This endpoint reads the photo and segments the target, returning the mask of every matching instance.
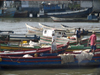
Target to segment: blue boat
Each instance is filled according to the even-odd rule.
[[[75,55],[68,54],[61,56],[56,53],[50,54],[40,54],[40,56],[36,57],[38,56],[33,56],[27,55],[27,58],[25,55],[22,57],[18,57],[4,56],[0,56],[0,67],[4,67],[9,68],[7,67],[12,68],[12,67],[15,68],[26,68],[24,67],[32,68],[39,67],[37,68],[42,68],[47,67],[47,68],[51,67],[53,68],[60,67],[64,67],[68,68],[69,66],[69,68],[77,66],[80,67],[82,66],[85,67],[83,66],[87,67],[96,66],[100,66],[100,50],[99,50],[95,52],[95,55],[92,53],[83,52],[83,55],[81,51],[81,53],[71,53]]]
[[[3,9],[0,9],[0,17],[14,17],[15,11],[7,11],[11,9],[5,9],[7,8]]]
[[[46,13],[44,8],[40,9],[39,14],[38,12],[37,17],[49,17],[53,16],[54,17],[67,18],[78,18],[87,17],[92,11],[92,6],[91,8],[87,8],[78,10],[71,11],[67,10],[65,11],[61,11],[63,9],[60,10],[60,7],[59,10],[59,11],[55,11],[49,12],[50,11],[47,12]],[[49,8],[49,10],[50,10],[50,9]],[[55,10],[56,10],[56,9],[55,8]],[[57,8],[57,10],[58,10],[58,9]]]

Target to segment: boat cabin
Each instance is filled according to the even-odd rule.
[[[67,37],[66,34],[66,30],[56,29],[43,29],[43,36],[50,37],[52,37],[52,34],[55,33],[56,37]]]

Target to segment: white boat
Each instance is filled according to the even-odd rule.
[[[70,33],[75,33],[78,28],[72,27],[65,25],[61,24],[61,27],[65,29],[68,29]],[[88,29],[85,29],[81,28],[82,34],[83,35],[87,35],[88,33]]]
[[[74,27],[62,28],[58,28],[44,24],[39,23],[39,26],[43,29],[47,29],[54,30],[65,31],[65,33],[73,35],[75,31],[75,28]]]
[[[34,27],[29,25],[25,23],[25,24],[27,28],[28,33],[31,33],[41,35],[42,33],[42,29],[40,28]]]
[[[39,26],[42,28],[55,28],[55,27],[44,24],[39,23]]]
[[[32,29],[38,31],[42,31],[42,29],[40,28],[31,26],[26,23],[25,24],[27,28],[28,29]]]
[[[43,28],[48,29],[52,29],[59,30],[63,30],[69,33],[69,30],[65,28],[56,28],[55,26],[51,26],[44,24],[39,23],[39,25],[43,30]]]

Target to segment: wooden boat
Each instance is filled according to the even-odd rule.
[[[55,28],[55,27],[44,24],[39,23],[39,26],[42,28],[49,28],[47,29],[52,28],[50,29],[54,28]]]
[[[0,39],[3,41],[0,41],[0,42],[5,41],[9,41],[7,42],[12,41],[19,41],[17,42],[22,41],[30,41],[30,40],[38,42],[40,40],[40,36],[34,35],[36,34],[32,35],[22,34],[5,34],[1,33],[0,35]]]
[[[71,28],[76,29],[74,27],[66,26],[68,25],[61,24],[61,27],[64,28]]]
[[[42,30],[44,29],[35,27],[29,25],[25,23],[25,24],[27,28],[28,33],[33,33],[34,34],[41,35],[42,34]]]
[[[53,53],[55,54],[46,54],[48,53],[44,54],[41,54],[37,56],[35,55],[36,56],[29,55],[25,55],[21,57],[7,56],[0,56],[0,65],[1,69],[2,67],[7,68],[26,68],[24,67],[29,68],[37,68],[35,67],[42,68],[46,67],[48,68],[52,68],[61,67],[59,68],[64,67],[69,68],[73,67],[72,68],[74,67],[74,69],[76,65],[77,67],[75,68],[79,67],[77,68],[81,67],[79,68],[84,67],[90,67],[94,66],[96,67],[100,66],[100,50],[98,50],[95,52],[95,56],[94,54],[90,52],[91,53],[87,53],[87,51],[77,52],[73,52],[69,54],[70,53],[62,54],[58,54],[60,55]]]
[[[37,45],[36,47],[36,45],[32,46],[27,44],[26,42],[26,44],[24,43],[25,44],[20,45],[22,44],[18,45],[15,45],[11,44],[13,45],[5,44],[0,44],[0,51],[1,51],[10,50],[8,51],[17,50],[31,50],[35,48],[36,49],[41,48],[41,47]]]
[[[99,22],[99,20],[97,19],[88,20],[87,18],[61,18],[55,17],[51,17],[51,19],[55,22]]]
[[[66,28],[65,29],[63,28],[56,28],[52,26],[47,25],[39,23],[39,26],[42,28],[32,27],[28,25],[26,25],[28,32],[31,33],[41,35],[43,34],[43,31],[47,29],[48,30],[55,30],[60,32],[60,31],[64,32],[65,30],[66,34],[73,35],[75,33],[72,33],[73,30],[75,30],[75,27],[74,29],[72,28],[68,28],[70,29]],[[70,31],[69,32],[69,30],[70,30]],[[71,30],[72,30],[72,31],[71,31]]]
[[[86,43],[84,47],[84,45],[69,45],[68,49],[65,51],[69,52],[67,51],[71,52],[70,51],[80,50],[91,49],[91,47],[87,42],[87,46]],[[96,48],[99,49],[100,49],[100,40],[97,40]]]
[[[20,50],[6,51],[0,51],[0,56],[8,56],[6,55],[11,56],[21,56],[25,54],[35,55],[33,54],[38,53],[38,54],[43,53],[50,53],[51,47],[47,47],[45,48],[40,48],[34,49],[34,48],[30,50]],[[67,48],[69,44],[69,42],[65,43],[67,44],[63,44],[57,45],[57,52],[59,53],[63,53]]]
[[[61,24],[61,27],[65,29],[68,29],[70,33],[76,34],[75,33],[75,32],[78,28],[66,26],[66,25]],[[80,35],[87,35],[89,33],[88,29],[85,29],[81,28],[81,30],[82,34]]]
[[[17,37],[10,37],[10,40],[15,41],[13,40],[18,41],[19,41],[23,40],[24,42],[24,40],[29,41],[31,40],[37,42],[40,40],[40,37],[35,36],[37,37],[33,36],[35,37],[19,37],[15,36]]]
[[[57,40],[59,39],[56,40],[57,44],[63,44],[67,41],[69,41],[69,45],[76,45],[77,43],[77,41],[75,40],[68,40],[64,39],[66,40],[61,39]],[[44,42],[43,41],[47,43],[51,43],[51,39],[49,38],[42,38],[41,37],[40,42]],[[87,46],[88,40],[88,38],[82,38],[81,43],[82,45]]]
[[[100,28],[86,28],[88,29],[88,33],[91,34],[92,34],[93,30],[96,34],[100,34]]]
[[[29,35],[30,34],[33,34],[42,35],[42,33],[43,32],[39,31],[28,30]]]
[[[42,31],[42,29],[40,28],[31,26],[26,23],[25,24],[27,28],[27,30],[30,29],[37,31]]]

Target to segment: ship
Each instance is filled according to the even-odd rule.
[[[55,4],[47,4],[49,5],[45,4],[42,4],[41,8],[40,9],[38,15],[37,13],[37,17],[49,17],[53,16],[54,17],[67,18],[76,18],[87,17],[91,12],[92,14],[92,10],[93,8],[92,7],[79,9],[75,10],[71,10],[64,8],[63,9],[63,5],[61,6],[58,4],[53,5]]]

